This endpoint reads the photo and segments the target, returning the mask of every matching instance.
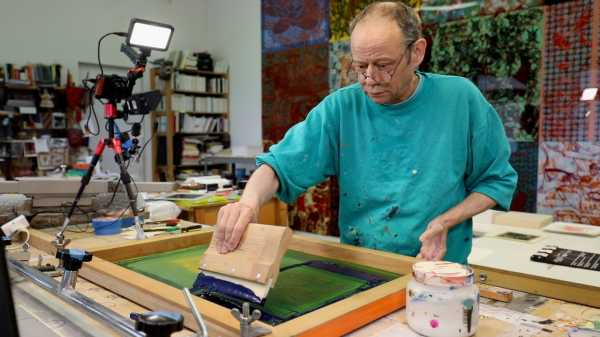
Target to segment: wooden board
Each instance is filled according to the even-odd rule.
[[[493,223],[503,225],[518,227],[533,228],[540,228],[545,226],[551,223],[553,219],[552,215],[530,213],[510,211],[511,212],[504,212],[498,213],[493,215]]]
[[[287,204],[284,203],[275,198],[273,198],[261,206],[258,217],[258,222],[264,224],[286,226],[288,225],[288,221]],[[225,205],[225,203],[221,204],[215,205],[206,205],[194,207],[190,209],[191,215],[191,220],[198,223],[212,225],[216,224],[218,212],[221,207]]]
[[[260,322],[256,323],[272,330],[270,336],[341,336],[404,306],[405,302],[405,289],[408,281],[413,258],[351,246],[325,242],[293,235],[289,248],[309,254],[360,264],[400,274],[406,275],[324,307],[297,318],[273,327]],[[88,249],[94,254],[93,260],[85,265],[80,272],[81,276],[134,302],[154,310],[171,310],[180,312],[184,315],[186,327],[198,329],[181,291],[173,287],[117,265],[116,261],[189,247],[194,245],[209,244],[213,233],[188,233],[179,235],[111,245],[103,248]],[[229,309],[196,297],[195,302],[208,324],[210,335],[229,336],[239,336],[239,322],[230,314]],[[45,239],[36,231],[32,245],[41,245],[40,249],[53,249],[48,239],[53,239],[52,235],[44,233]]]

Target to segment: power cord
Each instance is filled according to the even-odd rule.
[[[99,121],[95,110],[94,103],[94,96],[93,94],[95,90],[95,85],[90,88],[87,83],[89,80],[89,73],[86,74],[86,79],[82,80],[82,84],[86,90],[88,95],[89,108],[88,109],[88,114],[84,128],[90,134],[96,136],[100,136],[100,130]],[[89,126],[92,115],[93,115],[95,120],[96,126],[96,132],[92,132],[91,128]]]
[[[98,64],[100,69],[101,75],[102,77],[104,74],[103,69],[101,61],[101,44],[104,38],[111,35],[126,37],[128,33],[122,32],[109,32],[111,33],[104,34],[98,41],[97,48],[97,52]]]
[[[153,128],[151,136],[143,145],[141,149],[136,158],[136,162],[139,163],[141,158],[141,157],[150,141],[154,138],[157,132],[158,127],[158,123],[156,121],[153,126]]]

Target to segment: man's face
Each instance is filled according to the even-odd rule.
[[[412,91],[411,84],[414,78],[414,73],[418,64],[412,54],[413,41],[406,41],[397,24],[391,19],[374,17],[376,18],[366,18],[357,25],[352,33],[351,40],[351,49],[353,61],[353,68],[364,91],[375,102],[381,104],[391,104],[398,103],[408,98]]]

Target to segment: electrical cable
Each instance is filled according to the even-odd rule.
[[[102,40],[108,36],[112,35],[121,36],[127,36],[127,33],[119,32],[109,32],[111,33],[104,34],[98,41],[97,48],[97,52],[98,64],[100,69],[101,75],[102,77],[104,74],[103,69],[101,61],[101,44]]]
[[[144,152],[144,151],[149,143],[155,136],[157,132],[158,127],[158,123],[155,123],[155,125],[153,127],[152,133],[148,140],[146,140],[136,158],[136,162],[139,163],[142,155]]]
[[[94,98],[93,94],[95,90],[95,85],[90,88],[87,83],[89,80],[89,73],[86,74],[86,79],[82,80],[82,84],[86,90],[89,97],[88,99],[89,105],[88,110],[88,114],[85,125],[86,132],[90,134],[95,136],[99,136],[100,132],[99,120],[98,120],[96,112],[94,106]],[[92,132],[89,126],[90,121],[93,114],[95,120],[96,126],[96,132]]]

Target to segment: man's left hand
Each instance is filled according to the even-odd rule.
[[[446,244],[448,228],[444,221],[438,217],[429,223],[425,232],[419,238],[422,244],[421,249],[417,257],[422,259],[438,261],[443,259],[446,253]]]

